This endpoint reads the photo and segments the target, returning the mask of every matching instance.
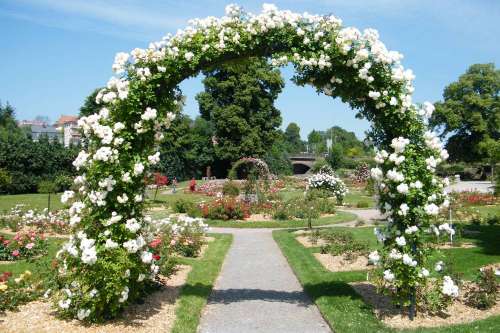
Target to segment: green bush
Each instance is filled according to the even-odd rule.
[[[321,199],[317,199],[314,203],[314,205],[321,214],[334,214],[336,211],[336,206],[335,202],[332,201],[327,198],[319,198]]]
[[[273,212],[273,219],[278,220],[287,220],[291,217],[288,211],[288,207],[285,205],[280,205],[276,206]]]
[[[361,241],[355,239],[352,233],[346,231],[340,230],[328,230],[320,234],[320,238],[326,241],[326,244],[321,247],[321,253],[329,253],[335,256],[343,256],[345,260],[351,261],[356,259],[360,255],[364,255],[368,254],[369,246],[367,242]]]
[[[318,172],[325,166],[329,166],[329,164],[324,158],[320,158],[318,159],[317,159],[311,168],[311,170],[313,173],[317,173]]]
[[[179,199],[173,203],[173,207],[172,208],[175,213],[187,213],[194,210],[196,208],[194,203],[188,200],[184,199]]]
[[[239,195],[240,194],[240,190],[238,186],[234,181],[230,180],[230,181],[225,182],[222,189],[223,194],[226,195],[233,197],[235,197]]]
[[[167,256],[165,260],[162,260],[159,264],[160,270],[159,268],[159,273],[163,276],[168,278],[169,277],[175,273],[176,269],[176,267],[178,263],[176,258],[171,256]]]
[[[488,215],[485,219],[487,224],[492,226],[500,224],[500,215]]]
[[[443,315],[443,313],[448,307],[452,303],[452,299],[442,293],[440,283],[428,283],[426,288],[418,288],[417,295],[417,307],[418,311],[429,314],[434,315]]]
[[[365,201],[360,201],[356,203],[356,207],[359,208],[368,208],[370,206],[369,202]]]
[[[12,182],[12,178],[10,174],[7,170],[0,168],[0,194],[5,193],[7,193],[8,189]]]
[[[58,192],[62,192],[68,190],[72,187],[73,183],[73,179],[71,176],[65,175],[59,175],[55,178],[54,182],[56,187],[56,191]]]

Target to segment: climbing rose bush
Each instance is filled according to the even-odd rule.
[[[102,106],[99,112],[79,120],[85,147],[78,155],[73,164],[80,174],[75,180],[76,192],[66,192],[64,198],[72,206],[68,209],[73,235],[58,254],[61,283],[65,286],[57,295],[59,309],[62,315],[88,321],[98,321],[115,316],[126,306],[139,298],[158,271],[149,244],[153,237],[148,228],[149,221],[144,215],[144,176],[160,159],[158,147],[175,116],[174,111],[181,98],[179,83],[213,65],[240,58],[255,57],[270,57],[273,65],[278,66],[291,63],[295,69],[294,82],[299,85],[312,85],[318,92],[346,101],[359,115],[372,123],[371,139],[380,150],[376,157],[380,165],[371,172],[379,183],[379,206],[390,222],[387,230],[382,231],[385,249],[381,256],[381,264],[393,277],[391,281],[401,298],[408,298],[420,281],[419,275],[426,266],[422,237],[423,230],[446,203],[442,181],[433,175],[437,164],[447,156],[437,138],[427,131],[426,120],[434,109],[429,102],[417,107],[412,101],[414,74],[401,65],[402,54],[387,49],[374,29],[359,30],[353,27],[343,27],[341,20],[332,15],[298,14],[266,4],[259,15],[246,13],[236,5],[226,6],[226,16],[219,18],[193,19],[187,28],[150,44],[148,48],[117,53],[112,68],[116,74],[96,96],[96,103]],[[387,256],[394,248],[405,261]],[[409,227],[417,227],[416,232],[405,234]],[[405,244],[395,241],[404,234]]]

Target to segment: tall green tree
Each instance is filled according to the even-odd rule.
[[[203,82],[205,91],[195,96],[198,102],[201,115],[204,119],[212,123],[214,131],[215,155],[219,162],[218,169],[228,170],[232,162],[246,156],[263,157],[276,139],[281,120],[280,112],[273,104],[284,86],[284,82],[278,69],[274,69],[265,59],[251,58],[243,61],[233,62],[204,72],[205,78]]]
[[[499,96],[500,86],[500,70],[496,69],[493,63],[487,64],[475,64],[469,67],[465,74],[461,75],[457,81],[452,83],[445,88],[443,95],[444,101],[436,103],[436,109],[430,121],[432,128],[439,132],[442,138],[449,137],[446,146],[450,155],[450,160],[471,162],[489,158],[492,154],[486,147],[490,146],[488,142],[500,140],[500,100]]]
[[[285,142],[289,153],[296,153],[303,152],[305,149],[305,145],[301,138],[300,133],[300,127],[294,122],[293,122],[289,124],[285,130],[284,135]]]
[[[95,113],[98,113],[102,107],[102,105],[97,104],[96,101],[96,97],[98,93],[102,88],[96,88],[93,92],[86,97],[83,104],[80,108],[80,112],[79,115],[82,116],[88,116]]]
[[[279,130],[278,136],[271,147],[269,147],[264,157],[264,160],[268,165],[270,172],[277,175],[290,175],[293,173],[293,169],[292,164],[289,158],[289,142],[287,141],[286,134]]]
[[[213,161],[214,151],[212,141],[212,136],[213,130],[210,123],[201,117],[197,117],[194,121],[184,114],[179,114],[172,123],[168,131],[165,132],[165,139],[160,148],[161,158],[158,168],[158,170],[165,174],[171,179],[175,177],[179,180],[194,177],[198,178],[205,175],[206,167],[212,165]]]
[[[308,135],[308,143],[310,151],[317,154],[325,153],[327,149],[326,144],[326,140],[325,133],[321,131],[318,131],[313,129]]]
[[[38,182],[43,179],[54,179],[58,176],[65,175],[70,175],[74,173],[72,162],[76,156],[78,151],[75,147],[65,148],[61,143],[50,141],[47,136],[42,136],[37,142],[33,142],[25,130],[17,126],[15,119],[15,111],[13,107],[7,104],[6,106],[0,105],[0,168],[3,180],[0,191],[8,193],[26,193],[36,191]]]

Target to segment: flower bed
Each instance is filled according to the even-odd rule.
[[[449,303],[441,313],[437,314],[430,314],[427,312],[418,312],[414,320],[409,320],[407,313],[400,308],[396,307],[390,297],[384,295],[377,292],[377,286],[368,282],[350,283],[353,288],[363,299],[368,304],[372,306],[377,317],[386,325],[392,328],[399,329],[408,329],[422,327],[435,327],[465,323],[487,318],[493,316],[500,315],[500,302],[488,309],[484,310],[471,305],[465,296],[458,297]]]
[[[70,227],[68,222],[69,218],[67,210],[61,210],[53,212],[50,212],[46,209],[41,211],[30,209],[25,209],[25,205],[17,205],[11,209],[10,212],[4,215],[0,215],[0,226],[6,227],[13,231],[17,231],[25,228],[34,229],[48,233],[50,232],[59,234],[63,234],[69,231]]]
[[[188,216],[180,215],[179,216],[167,218],[153,222],[158,231],[158,236],[149,244],[151,248],[155,250],[153,255],[156,260],[160,260],[160,268],[163,262],[162,258],[168,260],[169,255],[174,254],[178,254],[187,257],[195,257],[199,255],[208,227],[201,218],[192,218]]]
[[[195,192],[209,196],[216,196],[220,194],[218,193],[222,193],[223,182],[219,180],[211,180],[201,185],[197,188]]]
[[[33,258],[46,252],[47,247],[46,240],[43,234],[42,234],[31,231],[29,232],[18,232],[11,238],[7,238],[4,236],[0,235],[0,261],[10,261]]]
[[[32,278],[32,274],[30,271],[26,271],[18,276],[14,276],[9,272],[3,272],[0,276],[0,314],[8,310],[14,310],[21,304],[28,302],[38,297],[42,292],[38,284],[35,284]]]
[[[20,306],[18,312],[7,312],[0,323],[0,331],[7,333],[19,333],[42,332],[46,333],[57,332],[86,333],[135,333],[168,332],[172,329],[176,316],[175,312],[177,307],[176,301],[191,269],[190,266],[181,265],[168,279],[161,278],[154,293],[147,297],[142,304],[135,304],[126,309],[120,318],[103,324],[83,325],[77,320],[61,320],[55,317],[50,303],[39,300]],[[0,290],[0,304],[3,299]]]
[[[485,193],[473,191],[464,191],[462,192],[452,192],[451,197],[456,205],[460,206],[463,205],[471,206],[480,205],[493,205],[500,204],[500,198],[496,197],[492,194]]]
[[[232,198],[223,197],[208,203],[204,203],[200,204],[200,208],[202,217],[211,219],[216,220],[241,220],[250,216],[250,206],[246,203],[242,201]]]

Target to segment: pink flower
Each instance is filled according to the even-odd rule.
[[[33,248],[35,244],[33,243],[28,243],[25,247],[28,249],[32,249]]]
[[[12,254],[14,257],[18,257],[20,254],[19,249],[18,251],[17,249],[13,251]]]

